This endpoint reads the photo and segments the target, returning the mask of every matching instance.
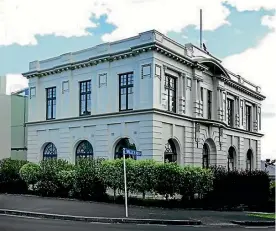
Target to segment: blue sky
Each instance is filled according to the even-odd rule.
[[[223,60],[223,64],[229,69],[261,86],[267,98],[263,105],[263,128],[266,135],[263,141],[263,157],[276,157],[276,149],[274,145],[274,133],[276,129],[276,92],[274,88],[276,82],[274,73],[276,46],[276,0],[196,0],[190,1],[176,0],[52,0],[1,0],[0,5],[0,64],[0,75],[7,75],[8,81],[10,85],[23,83],[20,73],[28,71],[29,61],[40,60],[94,46],[101,43],[129,37],[150,29],[156,29],[182,44],[190,42],[199,45],[199,9],[203,8],[203,36],[209,52]]]

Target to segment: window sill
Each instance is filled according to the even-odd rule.
[[[57,118],[46,118],[47,121],[54,120]]]
[[[119,109],[119,112],[132,111],[134,110],[132,109],[122,109],[124,110]]]

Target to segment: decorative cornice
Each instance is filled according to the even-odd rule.
[[[77,62],[73,62],[61,65],[55,66],[51,68],[40,70],[36,70],[24,73],[22,75],[29,79],[33,77],[41,77],[60,73],[92,66],[107,62],[111,62],[128,58],[133,57],[142,53],[153,51],[161,54],[180,63],[202,71],[207,71],[208,67],[183,55],[179,54],[172,50],[166,47],[162,44],[158,42],[149,43],[133,47],[124,51],[105,55],[101,55]],[[254,97],[260,100],[264,100],[265,96],[246,87],[222,75],[217,77],[226,83],[226,84]]]
[[[249,95],[253,97],[258,99],[259,100],[264,100],[266,97],[263,95],[259,93],[254,91],[249,88],[238,83],[232,80],[227,79],[226,81],[225,79],[225,84],[236,89]]]
[[[92,120],[98,119],[116,117],[118,117],[130,115],[139,115],[149,113],[158,113],[164,115],[171,116],[177,118],[184,119],[188,121],[201,123],[210,125],[220,127],[234,131],[240,132],[246,134],[253,135],[258,137],[262,137],[264,135],[263,134],[256,132],[251,132],[237,128],[234,128],[230,127],[225,123],[221,121],[211,120],[206,119],[202,118],[197,118],[185,115],[178,114],[171,112],[155,108],[151,108],[153,109],[147,109],[135,110],[118,112],[93,115],[75,117],[49,120],[30,122],[26,123],[27,126],[46,124],[59,123],[72,121],[89,120],[94,119]]]

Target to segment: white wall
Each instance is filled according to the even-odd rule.
[[[90,80],[92,81],[92,90],[91,115],[119,112],[119,74],[134,71],[134,96],[133,109],[135,110],[152,108],[153,102],[153,78],[141,78],[142,69],[142,65],[147,64],[153,64],[152,52],[148,52],[135,57],[110,63],[104,63],[98,65],[61,73],[39,78],[31,78],[29,82],[29,87],[36,87],[36,96],[31,98],[29,102],[29,122],[40,121],[46,120],[46,88],[55,86],[57,92],[56,119],[75,117],[79,117],[79,81]],[[99,86],[99,75],[107,72],[107,81],[106,85]],[[69,81],[69,92],[62,93],[62,81]]]

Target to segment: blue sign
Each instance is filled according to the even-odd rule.
[[[142,156],[142,152],[140,151],[133,150],[131,149],[123,148],[123,155],[131,155],[138,156]]]

